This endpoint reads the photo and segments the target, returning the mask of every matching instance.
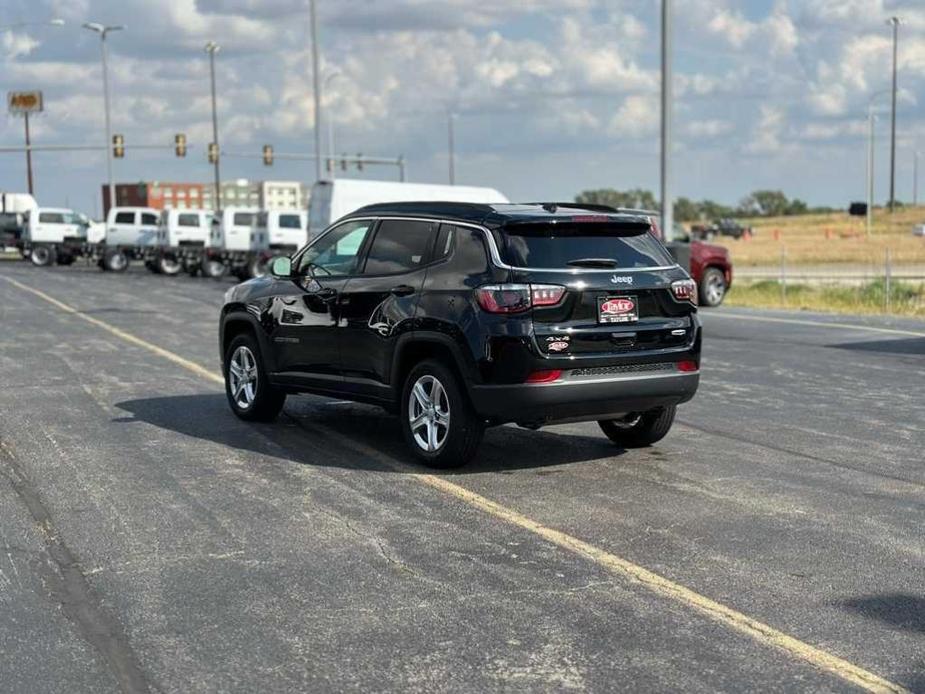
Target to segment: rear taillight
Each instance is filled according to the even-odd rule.
[[[556,381],[561,377],[562,371],[560,370],[542,370],[533,372],[526,378],[526,383],[548,383]]]
[[[476,298],[482,309],[491,313],[515,313],[525,311],[533,307],[551,306],[560,302],[565,292],[565,287],[556,285],[522,284],[497,284],[483,286],[476,289]]]
[[[671,285],[671,290],[675,299],[679,301],[688,301],[692,303],[696,302],[697,295],[696,290],[696,285],[694,281],[689,279],[675,281]]]

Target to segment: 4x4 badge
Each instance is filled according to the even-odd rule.
[[[615,284],[633,284],[633,276],[620,276],[616,275],[612,275],[612,276],[610,281]]]

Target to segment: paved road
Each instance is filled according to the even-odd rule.
[[[475,463],[455,474],[432,475],[407,461],[395,421],[373,408],[310,397],[291,398],[281,419],[273,425],[248,425],[232,417],[216,382],[216,309],[228,284],[150,276],[142,271],[116,276],[81,267],[38,270],[19,263],[0,263],[0,689],[31,692],[124,691],[511,690],[780,691],[925,690],[925,323],[735,310],[706,312],[705,366],[700,395],[680,411],[680,423],[658,447],[629,453],[616,449],[591,425],[569,425],[533,432],[507,427],[490,431]]]

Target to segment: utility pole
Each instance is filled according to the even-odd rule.
[[[123,25],[108,26],[97,23],[85,23],[83,27],[99,34],[101,41],[101,54],[104,97],[106,141],[106,159],[109,196],[109,208],[116,206],[115,189],[112,173],[112,142],[109,87],[108,83],[107,50],[106,38],[109,32],[125,29]]]
[[[216,155],[213,162],[214,170],[214,192],[213,209],[216,211],[222,209],[220,174],[220,164],[221,152],[219,144],[218,129],[216,88],[215,69],[215,54],[220,51],[220,45],[213,41],[209,41],[205,46],[205,51],[208,53],[210,62],[210,75],[211,95],[213,140],[216,150]]]
[[[919,151],[916,149],[913,153],[913,206],[918,206],[918,175]]]
[[[316,0],[310,0],[310,14],[312,53],[314,102],[314,133],[316,160],[316,181],[322,180],[321,145],[321,94],[320,75],[321,67],[319,61],[318,31],[316,13]]]
[[[867,202],[866,225],[866,236],[870,238],[872,223],[872,213],[874,202],[874,155],[875,117],[873,111],[873,98],[868,107],[868,146],[867,169]]]
[[[448,109],[447,113],[448,123],[448,163],[449,185],[455,185],[455,133],[454,122],[457,116],[452,110]]]
[[[25,143],[27,148],[26,152],[27,174],[28,194],[33,195],[34,193],[33,180],[31,144],[29,122],[29,113],[27,110],[24,114],[25,132]]]
[[[891,141],[890,192],[890,198],[889,202],[890,212],[893,213],[895,208],[895,168],[896,146],[896,117],[897,95],[897,54],[899,18],[894,16],[887,21],[892,25],[893,39],[892,87]]]
[[[660,185],[662,232],[664,241],[674,241],[673,203],[671,187],[672,96],[672,0],[662,0],[661,45],[661,152]]]

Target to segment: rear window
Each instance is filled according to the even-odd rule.
[[[296,229],[301,228],[301,220],[299,215],[293,215],[285,214],[279,216],[279,228]]]
[[[187,227],[199,227],[199,214],[178,214],[178,226]]]
[[[255,214],[251,213],[234,213],[233,218],[233,226],[251,226],[253,223]]]
[[[39,222],[49,224],[64,224],[64,215],[60,213],[42,212],[39,215]]]
[[[565,268],[575,261],[586,260],[614,261],[614,268],[640,268],[673,265],[676,263],[662,245],[648,230],[648,225],[639,223],[564,222],[555,224],[541,223],[510,224],[502,229],[503,259],[507,264],[518,267],[541,268]]]
[[[141,218],[141,224],[146,225],[158,225],[158,218],[157,214],[151,213],[142,213]]]

